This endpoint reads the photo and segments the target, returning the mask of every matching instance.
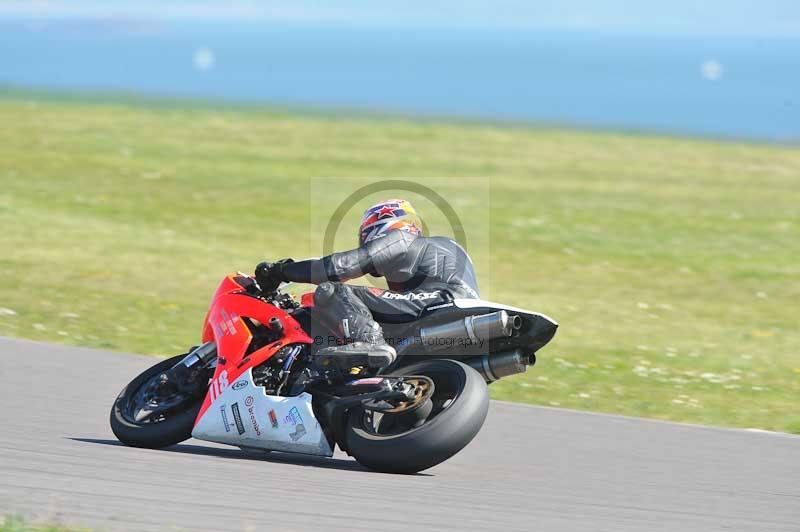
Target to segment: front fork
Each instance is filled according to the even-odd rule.
[[[138,392],[135,399],[140,405],[134,410],[134,420],[142,423],[154,414],[158,414],[168,411],[176,406],[172,400],[177,393],[184,398],[198,396],[206,389],[207,381],[198,381],[208,365],[216,362],[216,347],[213,342],[209,342],[193,349],[180,361],[171,368],[159,374]]]
[[[217,355],[216,343],[212,342],[207,342],[193,349],[180,361],[164,373],[166,379],[172,382],[182,391],[186,392],[196,390],[198,385],[197,379],[204,370],[211,367],[216,363]],[[204,385],[208,383],[201,383]]]
[[[215,342],[207,342],[195,348],[191,351],[169,371],[181,365],[185,366],[187,368],[191,368],[199,363],[201,368],[213,360],[217,355]]]

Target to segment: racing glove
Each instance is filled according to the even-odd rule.
[[[273,263],[267,262],[262,262],[257,265],[255,269],[255,275],[256,281],[263,291],[268,292],[274,292],[282,282],[288,281],[282,267],[294,261],[288,258]]]

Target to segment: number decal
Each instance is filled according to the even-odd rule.
[[[228,378],[228,374],[227,370],[223,370],[218,376],[210,381],[209,392],[212,402],[217,399],[223,390],[229,385]]]

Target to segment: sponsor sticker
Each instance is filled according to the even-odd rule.
[[[242,421],[238,403],[233,403],[231,407],[238,433],[241,435],[245,433],[245,428]]]
[[[386,291],[380,296],[386,299],[420,301],[437,298],[440,294],[440,291],[432,292],[414,292],[402,293]]]
[[[302,418],[299,411],[296,407],[292,407],[289,412],[284,418],[283,423],[295,426],[298,424],[302,424],[303,422]]]
[[[294,426],[295,431],[289,434],[292,441],[296,441],[303,437],[307,432],[303,423],[303,420],[297,407],[292,407],[284,418],[284,423],[290,425]]]
[[[230,432],[230,427],[227,415],[226,408],[226,404],[222,404],[220,407],[220,411],[223,423],[224,428],[226,432]]]
[[[268,413],[268,418],[269,416],[270,423],[273,429],[277,429],[279,425],[278,423],[278,419],[276,413],[274,409],[270,409]]]
[[[247,380],[239,380],[234,383],[232,387],[233,390],[239,390],[245,387],[249,384]]]
[[[260,426],[257,420],[255,413],[254,405],[254,400],[252,396],[248,396],[245,400],[245,404],[247,408],[250,420],[254,430],[257,436],[261,436]]]
[[[239,317],[236,313],[230,314],[223,308],[220,313],[221,315],[221,319],[218,323],[224,334],[230,335],[232,336],[236,334],[236,323]]]
[[[306,433],[306,429],[302,423],[295,425],[295,431],[289,434],[292,441],[296,441],[303,437]]]

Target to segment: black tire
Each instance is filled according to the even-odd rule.
[[[425,375],[434,380],[435,386],[433,398],[436,405],[437,394],[456,392],[452,402],[445,409],[434,407],[434,414],[420,426],[398,434],[380,435],[365,427],[365,416],[362,410],[353,411],[348,418],[346,430],[346,442],[349,453],[362,465],[376,471],[407,474],[416,473],[445,461],[461,450],[477,435],[485,420],[489,405],[488,390],[484,379],[472,368],[454,360],[439,359],[422,362],[398,369],[390,374],[395,376],[412,375]]]
[[[177,412],[171,412],[169,417],[160,422],[138,423],[134,421],[125,413],[131,397],[137,390],[154,376],[167,370],[183,359],[187,355],[179,355],[160,362],[143,372],[130,382],[121,392],[115,401],[110,414],[110,425],[115,436],[123,443],[130,446],[157,449],[177,444],[190,438],[193,426],[202,403],[202,398],[187,405],[185,409]]]

